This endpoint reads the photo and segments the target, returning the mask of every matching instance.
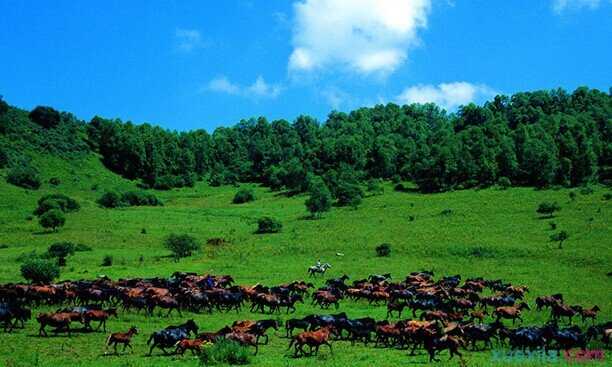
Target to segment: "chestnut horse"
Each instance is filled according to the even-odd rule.
[[[327,345],[329,348],[331,353],[333,354],[333,350],[331,345],[329,342],[330,335],[332,330],[332,326],[328,326],[322,328],[315,331],[310,331],[302,332],[292,339],[289,345],[288,350],[290,350],[295,343],[295,350],[294,357],[298,357],[298,352],[305,356],[307,355],[303,348],[305,344],[308,345],[310,350],[308,355],[311,355],[313,347],[315,348],[314,354],[317,355],[321,345]]]

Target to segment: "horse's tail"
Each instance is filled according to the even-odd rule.
[[[109,335],[106,341],[106,345],[110,345],[111,340],[112,336],[112,335],[113,334]]]

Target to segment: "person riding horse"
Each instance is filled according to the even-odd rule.
[[[323,274],[332,266],[328,263],[321,263],[321,259],[318,259],[315,265],[309,267],[308,270],[309,275],[312,276],[316,275],[317,273],[322,274]]]

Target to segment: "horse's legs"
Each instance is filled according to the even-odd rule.
[[[324,344],[328,346],[330,350],[330,354],[334,355],[333,354],[333,351],[332,346],[329,342],[325,341]]]

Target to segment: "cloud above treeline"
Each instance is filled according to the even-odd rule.
[[[340,69],[361,75],[374,74],[390,74],[406,61],[410,47],[418,43],[418,30],[426,27],[428,14],[431,7],[431,0],[305,0],[294,3],[293,49],[289,59],[288,66],[290,71],[308,72],[323,71],[330,69]]]
[[[280,94],[283,88],[277,84],[268,84],[260,74],[252,84],[244,86],[231,81],[225,76],[219,76],[209,81],[204,89],[209,91],[244,97],[257,99],[260,98],[275,98]]]
[[[402,92],[396,99],[400,104],[422,103],[434,103],[450,111],[455,109],[461,105],[465,105],[471,102],[475,102],[492,97],[498,94],[493,88],[483,84],[474,84],[464,81],[458,82],[442,83],[437,85],[421,84],[405,88]]]

